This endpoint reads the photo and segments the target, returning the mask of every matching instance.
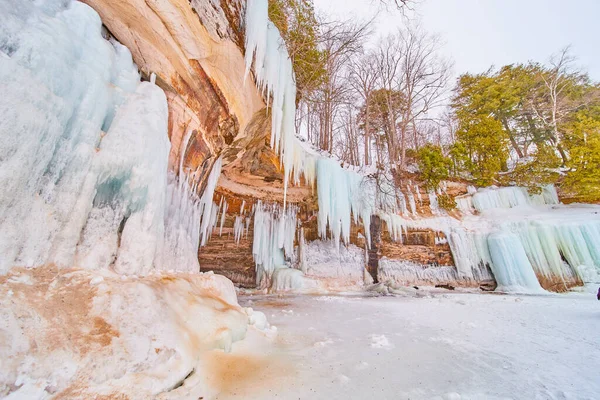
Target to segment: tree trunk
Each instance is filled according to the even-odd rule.
[[[379,251],[380,244],[381,238],[381,219],[377,216],[371,216],[371,222],[369,227],[364,229],[370,229],[371,235],[371,246],[368,252],[367,269],[369,273],[373,279],[374,283],[378,283],[378,273]]]
[[[364,144],[364,165],[369,165],[370,161],[370,141],[369,137],[370,131],[370,126],[369,115],[370,103],[367,95],[365,102],[365,121]]]
[[[507,121],[504,119],[502,119],[502,124],[507,132],[508,136],[512,146],[517,153],[517,154],[519,158],[523,158],[523,153],[519,147],[513,134],[508,125]]]

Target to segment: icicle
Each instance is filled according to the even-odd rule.
[[[222,236],[222,233],[227,211],[228,205],[227,201],[223,201],[222,215],[221,213],[220,223],[219,236]]]
[[[431,213],[435,215],[439,215],[440,213],[436,192],[432,190],[428,193],[429,198],[430,206]]]
[[[413,194],[410,188],[410,186],[407,186],[408,196],[409,203],[410,207],[410,212],[411,210],[412,215],[416,216],[417,214],[415,199]]]
[[[200,199],[200,206],[203,211],[201,224],[200,226],[201,246],[206,245],[210,236],[212,235],[212,231],[216,225],[218,211],[216,205],[213,201],[214,192],[221,173],[222,163],[222,159],[219,157],[214,164],[207,180],[205,190]]]
[[[237,244],[239,244],[239,243],[244,231],[244,217],[240,216],[236,216],[234,224],[234,239]]]

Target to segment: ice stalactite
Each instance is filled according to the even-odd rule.
[[[429,205],[431,212],[435,215],[439,215],[440,213],[438,202],[438,199],[435,191],[433,190],[428,191]]]
[[[243,200],[240,209],[240,214],[235,217],[234,224],[234,240],[238,245],[245,231],[247,235],[247,230],[249,218],[246,217],[245,208],[245,200]]]
[[[201,199],[196,198],[193,173],[167,175],[169,150],[167,101],[163,91],[151,82],[142,82],[128,50],[117,42],[105,40],[101,34],[101,22],[97,13],[81,2],[44,0],[33,2],[6,0],[0,4],[0,84],[3,94],[0,99],[0,108],[4,117],[0,121],[0,182],[3,188],[0,198],[0,271],[4,272],[14,265],[36,266],[52,263],[62,266],[96,269],[110,267],[122,274],[147,274],[152,268],[198,271],[197,248],[200,233],[205,241],[212,202],[212,196],[220,171],[220,159],[214,166]],[[203,228],[199,229],[201,214]]]
[[[234,238],[235,242],[239,244],[245,229],[244,223],[245,219],[245,217],[241,215],[235,217],[234,226]]]
[[[165,241],[162,260],[156,268],[165,269],[173,269],[190,272],[198,272],[200,267],[198,261],[198,250],[200,245],[205,245],[209,238],[212,231],[216,224],[216,206],[212,200],[214,192],[221,170],[221,160],[219,157],[213,164],[209,174],[206,179],[206,183],[202,196],[198,195],[197,183],[200,177],[198,171],[188,174],[181,168],[179,177],[169,173],[169,182],[167,194],[168,200],[164,222],[165,230]],[[182,159],[186,153],[182,153]]]
[[[247,76],[253,65],[257,84],[263,91],[270,106],[272,119],[271,146],[280,156],[284,169],[284,208],[287,188],[290,180],[295,184],[299,184],[301,175],[307,184],[312,186],[316,181],[319,201],[319,230],[321,237],[327,236],[327,226],[338,242],[342,239],[347,243],[349,239],[349,229],[352,210],[356,221],[360,216],[367,227],[370,220],[371,208],[363,206],[358,208],[355,198],[358,194],[351,191],[358,187],[363,176],[340,167],[339,162],[318,154],[305,147],[295,135],[295,102],[296,90],[292,65],[283,40],[277,29],[268,18],[268,0],[248,0],[246,7],[245,21],[246,25],[246,48],[245,59]],[[330,174],[335,174],[336,179],[332,179]]]
[[[200,227],[200,232],[201,240],[200,245],[204,247],[210,237],[213,229],[216,225],[217,221],[218,209],[217,205],[213,201],[214,193],[221,173],[222,163],[222,159],[219,157],[214,163],[207,178],[205,188],[200,199],[200,201],[202,212],[202,219]]]
[[[458,272],[458,276],[462,278],[473,279],[478,281],[492,279],[491,270],[489,269],[492,262],[487,243],[487,237],[488,233],[482,230],[469,230],[463,227],[455,227],[442,230],[446,235],[453,257]]]
[[[246,7],[245,21],[246,25],[246,46],[245,60],[247,77],[254,60],[254,69],[257,85],[264,93],[270,106],[272,122],[271,146],[280,156],[284,169],[284,192],[287,192],[287,188],[294,166],[294,162],[297,158],[297,138],[295,137],[296,89],[293,67],[284,42],[277,28],[268,18],[268,0],[248,0]]]
[[[422,196],[420,189],[418,185],[415,185],[414,188],[415,188],[415,192],[417,196],[418,201],[420,206],[422,206],[423,203]]]
[[[414,196],[410,188],[410,186],[407,186],[407,190],[408,194],[407,193],[410,209],[410,211],[413,216],[416,216],[417,214],[416,204]]]
[[[399,213],[400,213],[405,216],[409,215],[408,214],[407,203],[406,198],[403,192],[399,192],[398,201],[400,206],[399,209]]]
[[[228,204],[226,200],[223,200],[222,206],[221,209],[220,226],[219,229],[219,236],[222,236],[223,229],[227,211],[228,207]]]

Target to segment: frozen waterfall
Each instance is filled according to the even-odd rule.
[[[164,92],[152,83],[142,82],[128,50],[115,41],[106,41],[101,34],[101,22],[98,14],[85,4],[75,1],[42,0],[35,2],[4,0],[0,5],[0,107],[3,117],[0,121],[0,223],[0,273],[18,265],[31,267],[50,263],[94,269],[112,266],[117,272],[125,274],[146,274],[153,268],[198,271],[197,251],[202,214],[202,240],[206,238],[212,206],[212,195],[220,169],[220,161],[215,164],[203,197],[199,200],[185,174],[178,177],[166,175],[170,145],[167,133],[167,102]]]

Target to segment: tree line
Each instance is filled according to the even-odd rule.
[[[316,14],[311,0],[271,0],[269,4],[270,17],[282,33],[294,66],[297,89],[297,131],[315,146],[352,165],[373,166],[376,171],[393,171],[398,176],[417,169],[430,187],[435,188],[440,180],[451,178],[468,180],[478,185],[523,185],[534,191],[549,183],[557,184],[565,194],[582,201],[600,201],[600,85],[591,80],[586,72],[578,69],[569,48],[563,49],[544,63],[513,64],[475,74],[461,74],[454,83],[451,78],[451,62],[440,55],[441,39],[427,32],[417,22],[405,20],[394,34],[370,42],[373,21],[333,21]]]

